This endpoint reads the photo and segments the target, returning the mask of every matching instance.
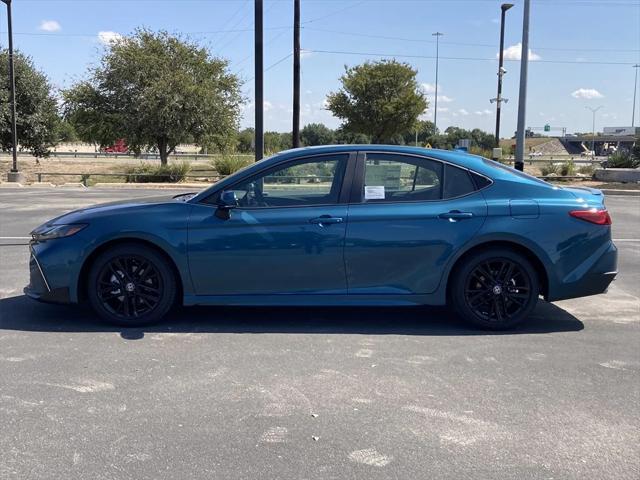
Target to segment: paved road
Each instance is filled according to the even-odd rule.
[[[31,479],[316,478],[469,478],[577,478],[637,479],[640,475],[640,197],[607,198],[620,251],[620,278],[606,295],[552,304],[541,303],[530,322],[519,330],[493,336],[469,329],[441,309],[412,308],[402,309],[271,309],[191,308],[176,312],[168,322],[153,328],[120,330],[101,324],[85,309],[36,304],[19,294],[27,280],[25,247],[17,244],[39,223],[71,208],[134,195],[156,195],[154,191],[1,190],[0,195],[0,378],[0,479]]]

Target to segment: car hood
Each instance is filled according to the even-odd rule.
[[[94,205],[69,212],[46,222],[37,229],[47,225],[69,224],[80,223],[85,223],[97,216],[116,213],[120,211],[123,212],[156,205],[183,203],[190,198],[193,194],[181,194],[179,195],[165,195],[123,200]]]

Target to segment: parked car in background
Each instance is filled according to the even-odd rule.
[[[106,153],[128,153],[128,147],[126,144],[124,139],[118,139],[113,145],[103,148],[102,151]]]
[[[462,152],[384,145],[340,145],[289,150],[254,164],[195,194],[133,200],[81,209],[49,221],[32,232],[30,269],[31,279],[25,294],[38,300],[68,303],[89,302],[98,314],[109,321],[131,326],[160,321],[174,305],[451,305],[461,318],[487,329],[510,328],[528,318],[540,296],[550,301],[603,293],[617,273],[617,250],[611,239],[611,221],[601,192],[591,188],[557,187],[493,161]]]

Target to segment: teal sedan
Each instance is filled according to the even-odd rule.
[[[604,293],[617,273],[617,250],[611,239],[611,220],[600,191],[588,188],[559,188],[494,161],[462,152],[384,145],[339,145],[289,150],[254,164],[222,180],[200,193],[99,205],[69,213],[45,223],[31,232],[30,283],[24,293],[37,300],[61,303],[89,302],[99,316],[111,322],[132,326],[158,322],[176,305],[253,305],[358,306],[450,305],[461,318],[486,329],[509,329],[527,318],[541,296],[550,301]]]

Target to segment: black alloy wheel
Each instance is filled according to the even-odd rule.
[[[153,249],[134,244],[124,244],[107,251],[98,256],[91,268],[89,275],[88,296],[94,310],[103,318],[113,323],[130,326],[143,325],[156,322],[163,318],[173,305],[176,297],[176,280],[168,262]]]
[[[463,318],[481,327],[491,329],[502,329],[514,326],[524,320],[531,312],[536,305],[539,294],[539,287],[537,274],[529,261],[519,254],[507,249],[493,249],[472,255],[455,274],[451,294],[454,307]]]

